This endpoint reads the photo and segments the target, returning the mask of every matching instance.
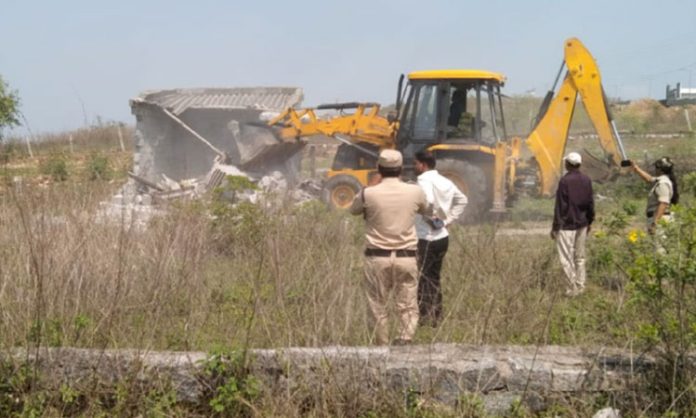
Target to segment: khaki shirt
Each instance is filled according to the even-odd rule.
[[[673,186],[667,175],[662,175],[653,178],[653,185],[649,193],[646,213],[650,214],[654,214],[660,203],[670,204],[673,192]]]
[[[366,222],[366,248],[373,248],[390,250],[405,249],[416,250],[418,240],[415,228],[415,218],[417,213],[430,216],[431,211],[426,201],[425,194],[418,185],[405,183],[397,178],[385,178],[377,185],[364,188],[355,198],[350,209],[351,213],[355,215],[363,214]]]

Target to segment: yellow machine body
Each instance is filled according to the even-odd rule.
[[[600,143],[611,163],[618,167],[622,158],[619,147],[620,138],[615,137],[601,83],[601,78],[597,64],[589,52],[578,39],[573,38],[565,41],[565,61],[567,73],[555,97],[534,130],[530,133],[525,142],[526,146],[532,151],[538,165],[540,174],[540,191],[544,196],[553,193],[563,170],[562,158],[565,151],[569,128],[579,93],[586,110],[598,134]]]
[[[500,124],[494,140],[483,141],[480,136],[449,139],[442,129],[454,129],[444,124],[446,107],[450,102],[449,92],[431,103],[437,102],[439,123],[432,140],[421,143],[407,131],[410,110],[416,116],[415,104],[419,97],[415,89],[425,86],[437,86],[438,90],[461,88],[476,89],[476,93],[469,96],[476,106],[479,119],[473,126],[480,131],[487,124],[480,120],[482,112],[481,98],[484,93],[499,102],[501,97],[500,88],[506,80],[502,74],[479,70],[436,70],[411,72],[408,76],[408,87],[412,89],[402,109],[398,108],[402,96],[401,81],[397,106],[398,116],[388,118],[380,115],[380,105],[357,103],[322,106],[313,109],[288,109],[269,123],[283,141],[298,141],[310,136],[319,134],[336,137],[348,146],[355,146],[369,159],[376,161],[376,155],[381,149],[394,148],[404,151],[408,165],[408,154],[416,147],[430,150],[450,165],[442,169],[463,191],[472,193],[487,210],[500,212],[505,210],[506,201],[514,193],[519,167],[522,143],[531,151],[537,171],[539,193],[546,196],[553,193],[563,168],[562,161],[574,108],[579,95],[596,130],[608,164],[618,167],[623,151],[618,135],[613,127],[601,84],[601,77],[595,60],[579,40],[574,38],[565,41],[565,65],[560,68],[568,70],[557,92],[550,92],[539,114],[537,124],[525,140],[506,137],[501,103],[498,112],[491,103],[492,119],[487,123]],[[370,176],[376,169],[375,165],[364,166],[363,162],[354,166],[335,167],[329,171],[327,185],[341,191],[334,193],[329,189],[324,198],[333,206],[347,207],[360,186],[367,185]],[[320,109],[354,110],[349,114],[342,114],[324,119],[319,118],[315,111]],[[451,169],[457,164],[465,164],[461,170]]]

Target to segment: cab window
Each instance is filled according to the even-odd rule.
[[[411,139],[418,141],[431,141],[436,138],[437,128],[437,110],[438,92],[437,85],[421,85],[413,88],[413,101],[411,106],[407,113],[407,117],[406,126],[410,128],[411,132]]]

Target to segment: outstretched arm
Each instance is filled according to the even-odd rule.
[[[638,174],[645,182],[651,183],[653,180],[653,176],[652,176],[647,172],[639,167],[632,159],[631,161],[631,166],[632,170]]]

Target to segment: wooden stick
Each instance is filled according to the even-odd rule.
[[[125,152],[125,148],[123,138],[121,129],[120,125],[117,125],[117,130],[120,146],[122,152]]]
[[[688,127],[689,132],[692,132],[692,127],[690,119],[688,110],[685,107],[684,111],[686,120]]]
[[[28,120],[22,112],[19,112],[20,115],[29,134],[25,139],[26,141],[29,154],[32,159],[34,158],[33,152],[31,147],[30,140],[35,141],[35,139],[31,130],[29,124]]]
[[[30,158],[34,159],[34,156],[31,145],[30,137],[28,134],[25,138],[26,143],[28,152],[30,156]]]
[[[131,171],[127,172],[128,176],[138,182],[158,191],[165,191],[164,189],[155,183],[148,180],[135,174]]]

